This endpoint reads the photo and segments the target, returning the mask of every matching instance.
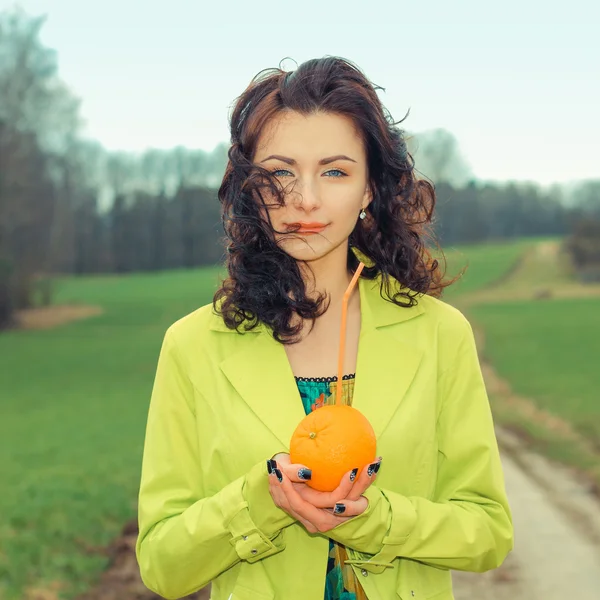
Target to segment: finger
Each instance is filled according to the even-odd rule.
[[[291,507],[275,475],[269,478],[271,480],[270,484],[272,491],[272,495],[276,500],[275,504],[304,526],[309,532],[314,533],[318,531],[315,525],[294,511]]]
[[[269,486],[269,491],[272,497],[275,504],[280,508],[287,512],[287,508],[288,504],[286,497],[276,476],[274,472],[268,476]]]
[[[290,480],[280,472],[282,481],[276,484],[285,495],[285,501],[286,511],[304,525],[309,532],[326,532],[345,522],[357,514],[364,511],[368,505],[367,498],[362,498],[364,503],[361,507],[359,501],[346,507],[338,508],[338,514],[334,514],[332,509],[327,509],[317,508],[308,502],[304,501],[297,490],[302,489],[306,489],[306,486],[298,486],[289,481]],[[347,511],[351,514],[341,514]]]
[[[286,462],[279,460],[272,459],[267,462],[267,469],[270,471],[275,468],[279,468],[281,472],[285,474],[290,481],[297,483],[305,482],[311,479],[312,473],[310,469],[304,465],[295,463]]]
[[[279,480],[277,470],[274,470],[272,474],[269,477],[269,488],[276,505],[302,524],[309,532],[314,533],[318,531],[316,526],[302,515],[293,510],[287,497],[283,489],[282,484]],[[281,474],[283,480],[283,475],[279,470],[279,474]]]
[[[300,496],[317,508],[326,508],[331,507],[340,500],[347,497],[353,488],[356,469],[346,473],[343,478],[339,486],[331,492],[322,492],[311,488],[307,486],[303,489],[297,490]]]
[[[285,495],[290,508],[303,519],[315,525],[322,520],[322,510],[302,498],[297,489],[287,476],[282,475],[282,480],[280,483],[280,487]],[[300,486],[298,487],[309,489],[308,486]]]
[[[329,531],[351,519],[353,517],[342,515],[337,515],[333,514],[331,510],[327,509],[318,509],[320,513],[320,517],[318,519],[315,524],[319,532],[323,533]]]
[[[382,461],[382,457],[378,457],[375,462],[362,469],[354,483],[353,487],[347,495],[347,499],[352,500],[357,500],[376,479]]]
[[[272,460],[276,461],[277,463],[284,464],[288,464],[291,462],[289,453],[285,453],[283,452],[281,453],[275,454],[272,458]]]
[[[360,515],[368,508],[368,501],[365,497],[361,497],[357,500],[353,500],[345,499],[337,503],[331,510],[332,514],[338,516],[351,517]]]

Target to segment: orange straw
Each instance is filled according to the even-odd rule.
[[[346,331],[347,311],[349,299],[356,283],[365,265],[363,262],[360,262],[348,287],[343,297],[342,307],[342,311],[339,352],[338,360],[337,391],[336,404],[341,404],[342,400],[342,381],[344,362]]]

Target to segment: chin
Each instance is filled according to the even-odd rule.
[[[309,262],[313,262],[321,259],[327,256],[336,250],[340,245],[340,243],[331,243],[331,241],[320,238],[306,242],[302,240],[287,240],[279,245],[281,249],[294,259],[298,261]],[[318,238],[318,236],[312,236],[310,237]]]
[[[298,261],[309,263],[317,261],[323,258],[329,254],[329,252],[322,253],[304,252],[294,252],[296,253],[285,252],[295,260]]]

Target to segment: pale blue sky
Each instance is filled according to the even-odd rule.
[[[341,2],[302,0],[295,2],[154,0],[21,0],[19,4],[32,14],[48,13],[43,33],[44,42],[58,51],[61,74],[81,100],[88,133],[109,149],[143,150],[148,147],[172,147],[179,144],[210,150],[220,141],[229,141],[227,122],[230,106],[259,70],[277,66],[286,55],[299,62],[324,55],[340,55],[357,63],[371,80],[387,89],[378,95],[397,121],[411,108],[403,127],[414,132],[443,127],[455,134],[476,176],[485,179],[527,179],[547,183],[600,176],[598,144],[600,137],[600,3],[596,0],[505,0],[493,3],[471,0],[453,2],[437,0],[387,1],[345,0]],[[0,0],[0,8],[15,6],[14,0]],[[283,67],[296,68],[289,60]]]

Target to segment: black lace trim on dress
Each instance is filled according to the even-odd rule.
[[[324,382],[337,382],[337,376],[329,377],[299,377],[295,376],[295,380],[298,381]],[[356,375],[355,372],[351,374],[346,374],[342,376],[342,380],[354,379]]]

